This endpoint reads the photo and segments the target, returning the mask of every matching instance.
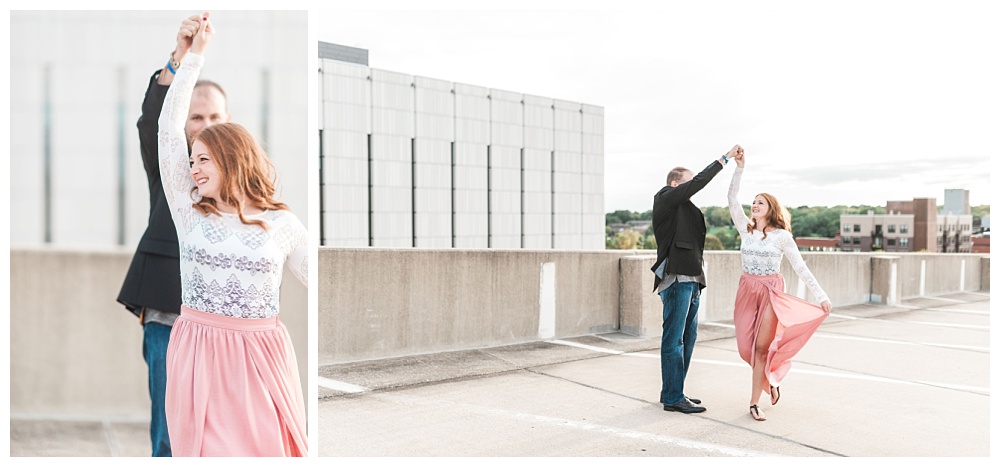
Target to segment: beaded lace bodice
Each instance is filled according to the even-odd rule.
[[[158,146],[162,184],[178,235],[183,305],[200,311],[240,318],[265,318],[277,315],[282,274],[285,265],[303,284],[307,284],[308,237],[306,229],[292,212],[280,210],[271,210],[245,218],[263,220],[269,228],[241,223],[237,214],[203,215],[192,206],[194,200],[201,200],[198,194],[190,195],[195,183],[190,175],[188,149],[184,128],[194,87],[204,63],[204,57],[189,52],[168,89],[159,121]]]
[[[734,172],[728,195],[730,213],[734,224],[741,236],[741,253],[743,272],[760,276],[780,273],[781,259],[786,255],[793,269],[819,302],[827,301],[828,297],[806,265],[791,234],[784,229],[780,229],[768,232],[766,239],[760,230],[755,230],[751,233],[746,232],[746,227],[750,222],[737,198],[743,169],[738,167]]]

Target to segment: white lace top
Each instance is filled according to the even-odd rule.
[[[791,234],[787,230],[779,229],[768,232],[766,239],[761,231],[756,229],[751,233],[746,232],[746,227],[750,222],[737,198],[741,176],[743,172],[742,168],[736,167],[728,194],[729,209],[734,224],[741,236],[741,252],[743,272],[760,276],[780,273],[782,255],[787,255],[793,269],[819,302],[827,301],[828,297],[806,265]]]
[[[268,229],[242,223],[237,214],[204,215],[191,206],[201,196],[190,194],[195,183],[190,175],[189,156],[184,128],[194,87],[204,62],[204,56],[188,53],[167,92],[159,120],[158,147],[162,184],[178,235],[183,305],[200,311],[240,318],[259,318],[272,317],[278,313],[279,292],[284,264],[303,284],[307,284],[307,231],[295,215],[288,211],[274,210],[244,217],[266,221]]]

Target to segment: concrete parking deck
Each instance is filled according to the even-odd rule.
[[[909,300],[896,307],[863,305],[836,309],[797,358],[782,387],[782,399],[775,408],[762,398],[767,421],[758,423],[748,416],[749,368],[736,353],[731,323],[702,323],[685,393],[702,399],[708,411],[694,415],[663,412],[657,400],[660,383],[657,339],[640,339],[622,334],[604,334],[544,342],[324,366],[319,368],[319,426],[317,454],[321,456],[932,456],[990,456],[990,296],[983,291]],[[148,456],[147,424],[140,420],[46,420],[11,417],[10,456]]]
[[[782,400],[772,408],[764,397],[762,407],[769,420],[757,423],[748,414],[750,368],[737,355],[731,323],[702,323],[685,393],[702,399],[708,411],[695,415],[664,412],[657,400],[660,385],[658,339],[639,339],[618,333],[491,348],[320,367],[319,446],[320,456],[990,456],[989,293],[967,293],[906,301],[897,307],[863,305],[836,309],[797,358],[783,384]]]

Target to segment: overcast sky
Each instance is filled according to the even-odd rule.
[[[369,66],[380,69],[602,106],[605,112],[605,210],[648,210],[669,169],[683,165],[697,172],[737,143],[745,147],[747,158],[741,201],[748,204],[756,192],[771,192],[788,205],[885,205],[886,201],[932,196],[942,205],[945,188],[968,188],[972,205],[989,204],[990,156],[1000,127],[996,9],[987,2],[937,2],[938,8],[915,2],[816,2],[664,2],[661,10],[561,11],[521,10],[489,11],[313,11],[316,40],[369,49]],[[693,200],[701,206],[724,205],[733,163]],[[551,6],[545,0],[514,5]]]

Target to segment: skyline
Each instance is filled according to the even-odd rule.
[[[988,83],[994,65],[983,58],[990,56],[987,15],[982,15],[983,2],[959,2],[945,11],[922,5],[901,10],[888,1],[874,5],[848,1],[830,9],[773,1],[746,6],[732,2],[713,2],[707,5],[667,4],[674,7],[652,11],[316,11],[316,40],[367,49],[372,68],[597,105],[605,109],[605,212],[650,210],[652,197],[671,168],[681,165],[697,172],[737,143],[746,148],[747,162],[740,199],[745,205],[757,192],[771,192],[788,206],[885,205],[886,201],[932,198],[943,204],[944,189],[969,189],[971,205],[990,204],[987,138],[1000,121],[989,109],[1000,103],[996,87]],[[701,206],[724,206],[732,168],[727,166],[693,201]]]

